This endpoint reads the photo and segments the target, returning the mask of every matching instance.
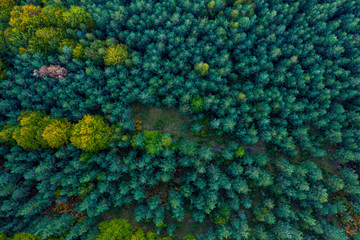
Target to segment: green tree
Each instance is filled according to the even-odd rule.
[[[224,225],[228,223],[230,218],[231,210],[229,206],[225,204],[223,204],[218,211],[215,211],[211,216],[211,220],[216,224],[220,226]]]
[[[182,239],[185,240],[196,240],[196,239],[192,234],[188,234]]]
[[[52,4],[44,6],[44,7],[41,12],[41,14],[44,18],[48,20],[50,25],[53,26],[55,26],[61,28],[65,27],[65,23],[63,17],[63,12],[67,10],[62,4]]]
[[[236,153],[234,153],[236,158],[240,158],[244,156],[245,154],[244,147],[240,147],[234,152]]]
[[[237,97],[237,100],[240,102],[244,101],[246,99],[246,95],[244,93],[240,92]]]
[[[58,49],[62,40],[66,35],[63,31],[62,29],[58,28],[56,29],[52,27],[44,27],[46,28],[41,28],[36,30],[35,35],[31,38],[30,39],[28,45],[28,51],[33,54],[37,52],[39,52],[43,53],[47,55],[56,54],[58,51]]]
[[[198,97],[194,97],[191,101],[191,102],[190,106],[192,110],[196,113],[202,112],[203,110],[203,105],[204,107],[203,100],[200,96],[196,96]]]
[[[123,219],[114,219],[114,220],[102,222],[98,225],[99,231],[100,229],[100,235],[96,236],[95,240],[112,240],[110,239],[126,240],[131,239],[133,229],[132,226],[127,220]]]
[[[163,149],[162,144],[162,136],[160,132],[154,131],[149,131],[145,130],[144,132],[145,136],[145,151],[153,155],[159,155]]]
[[[89,29],[87,30],[95,29],[95,24],[94,22],[91,14],[87,12],[81,7],[72,5],[68,10],[62,12],[62,14],[63,20],[66,25],[66,27],[84,30]]]
[[[170,147],[171,143],[172,145],[172,140],[170,136],[169,135],[165,135],[165,133],[161,138],[161,142],[163,147],[166,148]]]

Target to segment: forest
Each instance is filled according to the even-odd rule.
[[[0,0],[0,240],[284,240],[360,240],[360,1],[354,0]]]

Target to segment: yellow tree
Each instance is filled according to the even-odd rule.
[[[15,128],[13,132],[13,137],[18,145],[22,146],[25,150],[35,150],[42,146],[44,148],[49,146],[47,142],[41,135],[44,129],[49,122],[51,117],[45,115],[45,113],[40,111],[30,112],[28,111],[21,114],[19,118],[20,120],[20,125]]]
[[[127,46],[123,44],[118,44],[115,46],[116,45],[112,45],[106,49],[105,55],[104,58],[104,62],[106,66],[114,66],[118,64],[123,64],[127,58],[128,56]]]
[[[50,121],[50,122],[45,128],[42,134],[42,137],[47,141],[48,145],[52,148],[59,148],[69,143],[70,134],[72,133],[70,131],[72,124],[65,119],[54,119]]]
[[[74,125],[72,130],[70,140],[72,144],[78,148],[88,152],[97,152],[104,149],[108,148],[111,141],[112,140],[113,130],[108,124],[106,124],[103,118],[99,116],[95,115],[85,115],[78,123]]]
[[[16,145],[16,142],[14,138],[13,140],[13,134],[16,127],[17,126],[9,125],[5,125],[1,132],[0,133],[0,142],[2,142],[6,143],[10,145]]]
[[[11,16],[9,21],[9,25],[12,27],[17,29],[23,32],[23,31],[28,30],[35,30],[42,27],[49,26],[49,22],[45,15],[41,14],[42,10],[40,6],[35,6],[31,4],[32,5],[15,6],[11,12],[10,14]]]
[[[10,18],[10,14],[11,10],[16,4],[14,0],[0,0],[0,21],[8,22],[9,18]]]

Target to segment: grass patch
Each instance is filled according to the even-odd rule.
[[[192,120],[173,109],[169,108],[161,108],[144,106],[144,105],[137,104],[132,106],[133,114],[133,119],[134,121],[138,120],[142,121],[142,128],[145,130],[151,130],[158,131],[163,134],[168,133],[172,134],[176,139],[182,136],[191,140],[196,141],[200,138],[192,135],[190,130],[189,130],[183,126],[191,126]]]

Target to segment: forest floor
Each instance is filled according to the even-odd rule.
[[[142,123],[142,130],[158,131],[163,134],[166,133],[170,133],[174,139],[178,139],[183,137],[191,141],[197,142],[202,145],[207,145],[211,147],[223,147],[225,143],[221,142],[222,143],[216,142],[221,138],[216,136],[214,131],[210,129],[206,129],[206,132],[210,133],[211,136],[204,137],[194,134],[190,129],[192,124],[197,123],[187,116],[182,114],[171,108],[165,108],[149,107],[142,105],[132,105],[133,113],[133,121],[140,120]]]
[[[142,105],[139,104],[132,106],[133,112],[133,121],[140,120],[142,123],[142,128],[145,130],[153,130],[161,132],[162,134],[167,133],[171,133],[177,138],[182,136],[190,140],[195,141],[201,140],[200,138],[191,134],[191,132],[187,130],[182,130],[186,127],[192,124],[192,120],[186,116],[178,112],[174,109],[169,108],[165,108],[149,107]]]

